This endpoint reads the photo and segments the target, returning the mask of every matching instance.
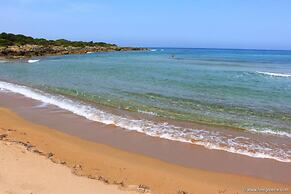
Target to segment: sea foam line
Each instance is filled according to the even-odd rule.
[[[291,77],[291,74],[277,73],[269,72],[265,72],[257,71],[256,73],[270,76],[279,77]]]
[[[291,134],[287,132],[281,131],[274,131],[270,129],[266,129],[260,130],[254,129],[250,128],[252,129],[248,129],[248,131],[256,133],[262,133],[272,135],[280,136],[284,137],[288,137],[291,138]]]
[[[28,59],[28,63],[35,63],[41,60],[38,59],[34,60],[30,59],[29,61]]]
[[[39,90],[28,87],[1,81],[0,82],[0,88],[6,90],[23,95],[29,98],[49,104],[54,105],[62,109],[67,110],[75,114],[86,118],[90,120],[106,124],[111,124],[129,130],[144,133],[150,136],[162,138],[177,141],[195,144],[203,146],[209,149],[223,150],[228,152],[245,155],[258,158],[268,158],[283,162],[291,162],[289,153],[279,148],[274,149],[263,147],[261,145],[241,143],[237,141],[237,138],[228,139],[226,140],[219,132],[196,129],[184,128],[168,124],[169,123],[157,123],[147,120],[136,120],[123,117],[105,112],[87,104],[70,99],[60,95],[52,95]],[[227,144],[227,146],[219,146],[222,144]]]

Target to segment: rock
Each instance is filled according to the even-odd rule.
[[[38,154],[42,155],[44,154],[40,151],[36,149],[34,149],[33,152]]]
[[[118,181],[114,181],[113,183],[119,185],[123,187],[125,185],[123,181],[119,182]]]
[[[91,175],[86,176],[90,179],[97,179],[92,175]]]
[[[100,177],[99,175],[98,180],[102,181],[107,184],[109,184],[109,181],[103,177],[101,175]]]
[[[56,158],[51,158],[51,161],[57,164],[60,164],[61,163],[60,159]]]
[[[51,158],[54,154],[50,152],[47,154],[47,158]]]
[[[72,168],[77,169],[82,169],[82,166],[79,164],[76,165]]]
[[[1,134],[0,136],[0,140],[2,140],[7,137],[7,134]]]
[[[30,144],[26,144],[27,151],[28,150],[32,150],[30,149],[34,147],[34,146]]]
[[[83,54],[89,52],[98,52],[119,51],[133,51],[142,50],[146,50],[148,49],[142,48],[123,47],[113,46],[108,46],[104,47],[100,46],[93,46],[79,47],[67,46],[69,47],[61,46],[52,46],[50,45],[46,46],[25,44],[27,45],[17,46],[13,46],[1,47],[0,50],[0,56],[4,56],[10,58],[28,57],[37,56],[52,55],[56,55],[77,54]]]
[[[179,194],[189,194],[185,191],[182,191],[180,190],[176,193]]]
[[[137,190],[140,192],[141,192],[145,193],[150,192],[150,188],[148,186],[144,185],[142,185],[142,184],[138,186]]]
[[[27,148],[26,149],[30,151],[34,146],[29,143],[27,143],[19,141],[14,141],[14,142],[23,146]]]

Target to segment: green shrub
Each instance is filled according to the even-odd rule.
[[[4,33],[4,32],[0,34],[0,46],[7,46],[18,45],[18,46],[27,44],[31,44],[47,46],[63,46],[67,47],[70,46],[77,47],[94,46],[107,47],[111,46],[115,46],[117,45],[101,42],[97,42],[89,41],[91,42],[77,41],[71,41],[64,39],[52,40],[48,40],[41,38],[34,38],[20,34]]]

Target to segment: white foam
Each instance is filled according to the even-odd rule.
[[[40,104],[33,107],[37,108],[44,108],[48,107],[48,103],[43,102]]]
[[[41,60],[34,60],[30,59],[29,61],[28,59],[28,63],[34,63],[39,61]]]
[[[151,115],[154,116],[158,116],[158,114],[154,112],[151,112],[140,110],[137,111],[140,113]]]
[[[135,120],[105,112],[94,107],[78,101],[70,99],[60,95],[52,95],[39,90],[11,83],[0,81],[0,88],[6,90],[23,95],[29,98],[40,101],[46,104],[50,104],[69,111],[75,114],[86,118],[90,120],[106,124],[112,124],[127,130],[135,131],[147,134],[147,135],[171,140],[196,144],[204,147],[210,149],[224,150],[225,151],[260,158],[269,158],[283,162],[291,162],[291,158],[290,153],[279,146],[275,147],[266,147],[266,144],[259,145],[259,142],[247,142],[241,141],[244,137],[238,138],[230,138],[223,135],[216,131],[209,131],[198,129],[183,128],[165,123],[159,123],[146,120]]]
[[[257,130],[255,129],[249,129],[249,131],[257,133],[263,133],[272,135],[289,137],[291,138],[291,134],[286,132],[280,131],[274,131],[270,129]]]
[[[158,50],[156,49],[151,49],[150,51],[154,52]]]
[[[0,88],[0,92],[4,93],[8,93],[9,91],[2,88]]]
[[[257,71],[256,73],[270,76],[279,77],[291,77],[291,74],[279,73],[265,72]]]

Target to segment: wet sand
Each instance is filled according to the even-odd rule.
[[[291,183],[291,175],[289,172],[291,168],[291,164],[269,159],[255,158],[237,154],[230,153],[225,151],[207,149],[201,146],[179,142],[172,141],[148,136],[137,132],[129,131],[111,125],[107,125],[91,121],[67,111],[51,105],[41,108],[36,108],[43,103],[25,97],[21,95],[12,93],[1,93],[0,98],[0,106],[8,108],[14,111],[22,117],[30,121],[56,129],[67,134],[79,137],[86,140],[111,146],[120,149],[135,153],[141,154],[162,160],[168,162],[188,167],[221,172],[232,173],[257,177],[285,183]]]
[[[113,126],[108,126],[89,121],[83,118],[53,106],[42,108],[34,108],[41,103],[21,96],[9,93],[5,94],[1,93],[0,98],[0,106],[11,109],[19,115],[29,121],[25,121],[7,110],[1,116],[1,126],[16,128],[19,132],[24,132],[28,135],[22,136],[16,132],[10,134],[11,138],[28,141],[46,152],[54,153],[55,160],[66,161],[67,166],[72,167],[80,164],[84,167],[78,172],[82,175],[93,177],[102,177],[111,183],[118,183],[124,185],[145,185],[158,193],[176,193],[181,190],[193,193],[217,193],[226,189],[228,193],[243,193],[245,188],[264,187],[285,188],[291,186],[290,163],[284,163],[269,159],[260,159],[214,150],[209,150],[199,146],[155,138],[134,132],[129,132]],[[35,125],[30,122],[36,123],[42,125]]]

